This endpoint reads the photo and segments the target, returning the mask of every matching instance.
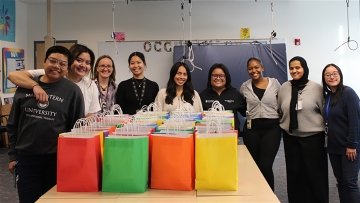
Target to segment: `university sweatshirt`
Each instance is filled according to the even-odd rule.
[[[16,160],[16,155],[36,155],[53,154],[57,152],[57,141],[59,133],[69,132],[72,128],[77,119],[84,117],[84,101],[81,91],[77,85],[67,79],[63,78],[56,82],[52,83],[43,83],[37,78],[35,78],[40,86],[45,90],[49,97],[49,102],[45,104],[38,102],[34,96],[32,90],[21,88],[17,88],[14,98],[11,112],[8,121],[8,131],[10,148],[8,153],[10,161]]]

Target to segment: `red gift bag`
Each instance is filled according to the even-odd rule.
[[[100,138],[98,134],[93,134],[91,135],[78,135],[80,136],[63,134],[59,136],[58,141],[57,166],[57,192],[96,192],[100,190],[101,180],[101,165]]]

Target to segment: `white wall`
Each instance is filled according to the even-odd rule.
[[[346,1],[286,1],[274,1],[274,26],[278,38],[283,39],[287,44],[287,53],[288,59],[296,55],[300,55],[307,59],[310,70],[310,78],[321,83],[321,72],[324,66],[329,63],[337,63],[344,72],[345,83],[351,86],[360,94],[360,83],[356,82],[358,69],[360,65],[360,48],[355,51],[349,50],[345,45],[335,53],[334,49],[347,39]],[[272,29],[270,1],[247,1],[232,1],[216,2],[192,1],[192,39],[238,39],[240,27],[251,27],[251,38],[268,38]],[[115,12],[115,24],[116,30],[126,32],[126,40],[168,40],[183,39],[183,33],[181,17],[180,1],[143,2],[116,3]],[[110,35],[112,31],[112,2],[106,3],[62,3],[53,5],[53,35],[58,40],[70,40],[75,39],[82,43],[86,44],[97,53],[98,47],[98,42],[111,40]],[[27,4],[27,15],[17,16],[21,18],[27,17],[28,26],[17,27],[17,33],[28,33],[25,37],[17,40],[26,42],[26,61],[27,67],[32,67],[33,61],[33,40],[42,40],[46,33],[46,4]],[[359,1],[350,1],[350,38],[360,42]],[[185,1],[185,38],[189,39],[189,30],[188,1]],[[301,46],[293,46],[294,37],[301,37]],[[149,70],[157,64],[150,64]]]

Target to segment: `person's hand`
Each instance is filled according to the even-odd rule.
[[[353,161],[355,160],[357,156],[357,152],[356,149],[348,148],[346,148],[346,156],[348,160]]]
[[[14,174],[14,170],[17,162],[16,161],[12,161],[10,162],[9,163],[8,168],[10,172],[10,173]]]
[[[33,89],[32,89],[35,96],[37,100],[41,103],[47,103],[48,101],[48,95],[41,86],[37,85],[33,86]]]

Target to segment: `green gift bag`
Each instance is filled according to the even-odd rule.
[[[145,192],[148,186],[148,177],[149,143],[149,136],[110,136],[105,138],[103,170],[103,177],[102,192],[107,192],[140,193]]]

